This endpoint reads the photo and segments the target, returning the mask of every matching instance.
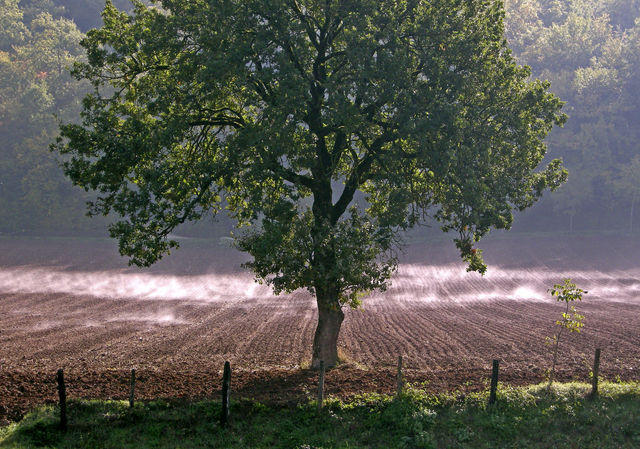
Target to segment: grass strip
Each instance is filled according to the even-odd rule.
[[[250,401],[232,402],[230,426],[223,430],[219,425],[220,404],[216,401],[186,402],[156,401],[138,404],[130,411],[127,401],[72,401],[69,406],[69,432],[63,433],[57,429],[57,412],[54,406],[45,406],[29,414],[20,422],[0,429],[0,448],[24,449],[29,448],[293,448],[306,449],[335,448],[560,448],[640,448],[640,383],[602,383],[598,399],[588,400],[589,385],[578,383],[556,384],[550,392],[542,385],[515,388],[499,385],[497,405],[487,406],[488,392],[464,395],[454,393],[434,395],[410,386],[400,398],[373,394],[359,396],[345,401],[329,398],[323,411],[319,415],[313,402],[293,407],[274,407]]]

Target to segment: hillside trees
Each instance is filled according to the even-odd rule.
[[[100,15],[105,5],[105,0],[19,0],[20,7],[24,12],[25,20],[29,21],[34,17],[43,12],[49,12],[55,19],[66,18],[73,21],[83,33],[92,28],[99,27],[102,23]],[[132,8],[132,3],[128,0],[113,0],[114,5],[122,9],[129,10]]]
[[[73,23],[64,19],[55,19],[47,13],[41,13],[28,22],[24,21],[23,13],[16,0],[0,0],[0,108],[0,231],[16,232],[25,229],[41,228],[73,227],[70,217],[81,217],[84,208],[82,196],[68,185],[53,154],[49,153],[48,146],[57,133],[58,125],[55,115],[65,120],[70,120],[78,115],[80,98],[87,89],[69,76],[68,67],[82,55],[80,41],[82,36]]]
[[[507,2],[508,12],[508,40],[513,43],[519,61],[531,65],[534,75],[550,80],[552,90],[568,102],[564,110],[571,116],[565,129],[554,131],[549,139],[550,155],[561,156],[572,175],[562,194],[550,198],[553,208],[568,214],[571,223],[579,215],[581,227],[609,228],[613,226],[627,229],[627,212],[632,204],[631,190],[622,190],[622,178],[631,180],[628,168],[638,155],[640,134],[637,124],[640,117],[637,99],[639,73],[637,38],[640,27],[640,2],[609,0],[596,2],[589,0],[546,1],[540,0],[512,0]]]
[[[228,0],[223,2],[164,0],[160,10],[137,3],[132,17],[108,3],[104,13],[104,28],[90,31],[83,42],[89,62],[76,65],[75,75],[92,83],[94,90],[83,102],[82,123],[64,125],[56,149],[69,158],[64,170],[74,183],[100,195],[89,211],[95,215],[115,212],[123,218],[110,227],[111,235],[119,240],[120,252],[137,265],[150,265],[177,244],[167,236],[179,224],[225,208],[245,230],[237,236],[237,247],[253,256],[248,266],[277,293],[306,288],[316,296],[319,314],[313,346],[313,366],[336,363],[338,336],[345,306],[357,306],[364,293],[384,288],[396,265],[394,248],[400,233],[429,216],[457,235],[455,242],[470,270],[485,272],[481,254],[473,245],[492,228],[510,228],[513,210],[530,207],[547,188],[557,188],[567,176],[559,160],[537,170],[546,150],[543,140],[554,124],[564,122],[559,99],[548,93],[546,83],[529,80],[529,70],[515,64],[503,38],[501,2],[477,0],[409,1],[375,0]],[[366,205],[353,204],[357,191],[364,195]]]
[[[0,0],[0,51],[6,52],[10,49],[12,45],[19,44],[24,40],[26,30],[22,21],[23,14],[18,5],[18,0]]]
[[[622,166],[619,171],[619,176],[614,182],[614,186],[616,189],[618,194],[629,202],[629,225],[628,230],[629,234],[632,234],[634,229],[634,217],[637,203],[640,199],[640,156],[636,156],[630,163]]]
[[[626,169],[637,154],[639,138],[637,92],[640,84],[637,39],[639,28],[635,23],[640,14],[640,0],[507,0],[507,35],[518,61],[533,65],[533,76],[551,80],[551,90],[568,102],[564,109],[571,117],[564,129],[554,131],[547,140],[550,157],[562,157],[572,175],[562,194],[549,196],[519,223],[533,230],[545,225],[567,230],[573,221],[577,229],[628,229],[632,198],[621,187],[620,180],[629,174]],[[0,173],[0,204],[0,232],[75,232],[77,227],[102,229],[95,222],[89,225],[83,216],[84,196],[61,180],[53,158],[46,149],[52,133],[48,130],[56,120],[53,114],[69,119],[77,114],[79,102],[84,90],[77,87],[74,101],[55,101],[55,105],[39,101],[21,103],[18,109],[11,107],[24,92],[14,84],[18,75],[24,78],[33,71],[19,69],[19,64],[30,64],[29,59],[17,63],[15,48],[32,45],[31,23],[43,13],[50,14],[52,23],[64,17],[71,18],[82,31],[101,24],[98,11],[104,6],[103,0],[89,0],[75,3],[71,0],[1,0],[0,5],[0,49],[3,61],[0,65],[0,107],[15,117],[22,113],[33,132],[43,136],[26,139],[14,126],[0,125],[0,163],[7,171]],[[80,37],[76,30],[68,35],[74,39],[63,40],[70,61],[78,56],[77,41]],[[200,236],[226,232],[227,226],[211,225],[204,221],[197,226]],[[68,92],[71,85],[57,89],[51,76],[39,81],[56,99],[59,92]],[[117,0],[116,7],[131,7],[129,0]],[[44,207],[36,201],[37,196],[52,206]],[[31,195],[25,195],[23,188],[30,190]]]

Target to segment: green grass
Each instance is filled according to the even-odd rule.
[[[218,402],[174,403],[159,401],[137,405],[131,412],[123,401],[83,401],[70,403],[70,429],[64,434],[57,430],[57,413],[53,407],[44,407],[28,415],[19,423],[0,429],[0,448],[197,448],[202,447],[225,448],[538,448],[640,448],[640,383],[602,383],[600,397],[593,401],[584,398],[589,388],[586,384],[558,384],[549,393],[543,385],[520,388],[501,387],[496,406],[486,407],[487,393],[470,394],[464,397],[454,394],[430,395],[412,387],[400,400],[378,395],[365,395],[346,402],[331,399],[320,415],[313,403],[292,407],[273,407],[251,402],[232,403],[232,423],[228,429],[221,429],[217,423],[219,408]]]

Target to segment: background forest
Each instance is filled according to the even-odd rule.
[[[563,129],[555,130],[549,138],[549,158],[562,157],[570,173],[570,180],[559,192],[545,197],[540,204],[516,218],[515,229],[529,231],[616,230],[629,233],[640,225],[640,211],[640,52],[640,0],[507,0],[507,38],[518,60],[532,68],[532,76],[549,80],[553,91],[567,102],[564,111],[571,117]],[[82,98],[88,87],[70,78],[68,67],[84,54],[79,44],[84,32],[99,25],[104,0],[0,0],[0,233],[58,234],[104,234],[105,220],[89,219],[84,216],[87,194],[76,188],[64,177],[54,154],[47,148],[57,134],[58,120],[69,121],[78,115]],[[227,223],[203,222],[188,231],[198,235],[217,235],[229,228]],[[114,0],[119,9],[131,7],[128,0]]]

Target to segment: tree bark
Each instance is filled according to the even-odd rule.
[[[632,199],[630,211],[629,229],[629,233],[632,234],[633,232],[633,225],[634,211],[636,199],[635,194]]]
[[[312,368],[318,369],[320,365],[320,361],[324,361],[324,366],[327,368],[335,366],[338,362],[337,343],[340,330],[344,317],[344,313],[340,307],[331,307],[318,301],[318,322],[313,343]]]
[[[570,214],[570,220],[569,231],[572,235],[573,233],[573,227],[574,215],[572,214]]]

